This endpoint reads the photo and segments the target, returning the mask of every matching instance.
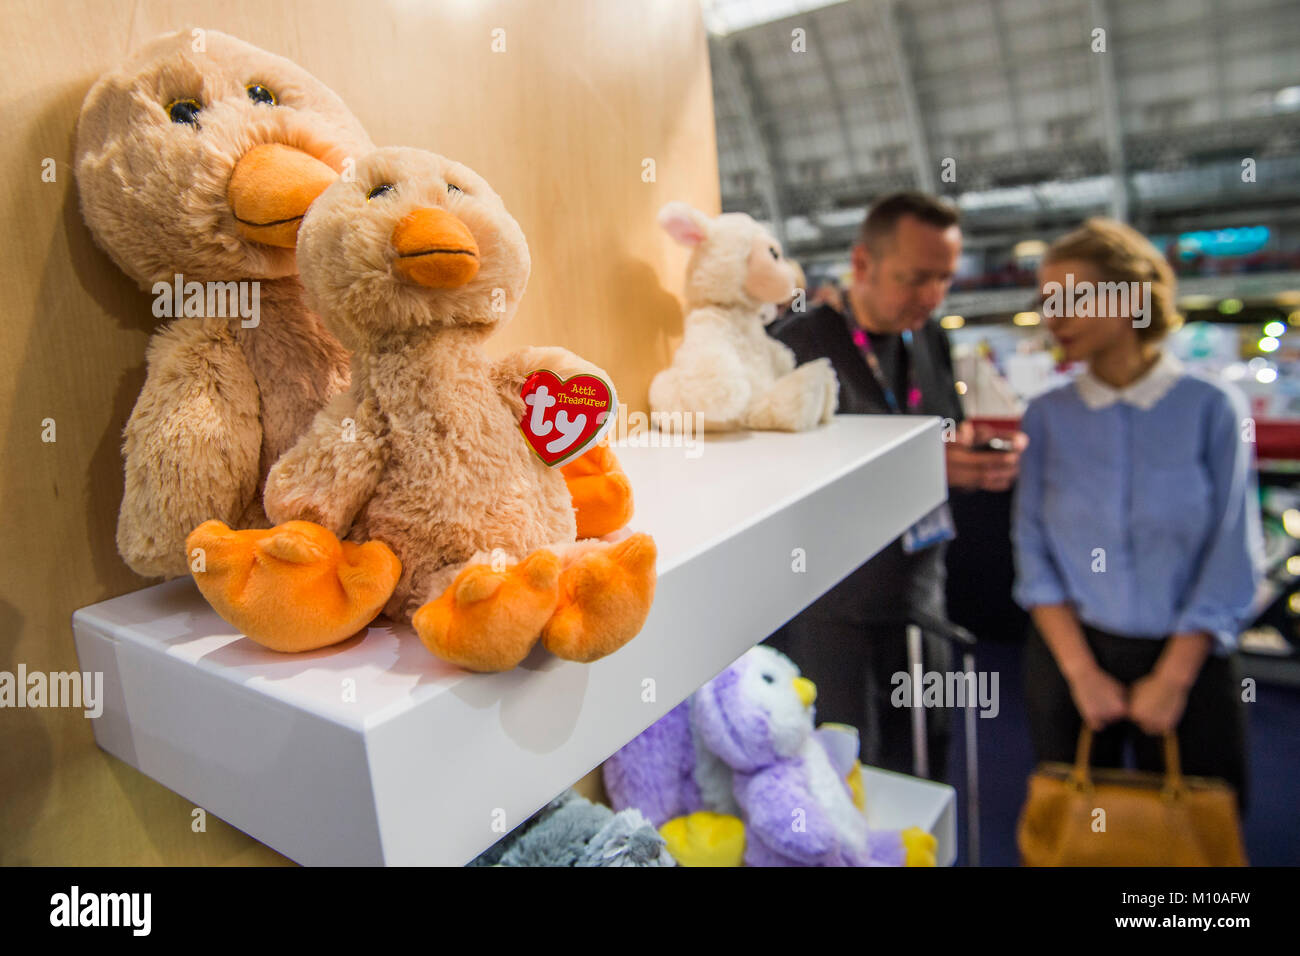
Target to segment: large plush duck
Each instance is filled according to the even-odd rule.
[[[524,381],[539,368],[561,377],[604,372],[561,348],[530,348],[491,360],[482,345],[515,311],[530,272],[530,255],[522,231],[491,187],[467,166],[415,149],[386,148],[359,160],[353,180],[333,183],[311,206],[299,236],[299,262],[310,303],[353,354],[352,387],[320,413],[305,436],[273,467],[264,493],[268,516],[285,524],[269,532],[234,532],[215,520],[195,530],[189,543],[208,554],[207,568],[194,577],[214,607],[249,637],[280,650],[301,650],[346,638],[383,604],[390,617],[410,618],[421,639],[437,656],[472,670],[497,671],[518,665],[538,640],[559,657],[588,662],[616,650],[640,631],[655,590],[655,544],[645,533],[609,541],[581,540],[566,476],[537,458],[521,431]],[[400,563],[400,578],[387,596],[384,584],[397,565],[385,559],[385,545]]]
[[[158,37],[95,83],[84,101],[77,126],[75,168],[83,215],[96,241],[128,275],[146,288],[180,283],[258,282],[256,324],[227,306],[214,315],[187,315],[173,301],[174,317],[153,336],[147,352],[148,374],[124,433],[125,491],[117,527],[117,547],[129,566],[144,576],[178,576],[190,570],[184,538],[200,522],[215,518],[241,528],[266,526],[260,492],[269,467],[300,437],[323,404],[348,385],[347,352],[304,304],[294,255],[298,226],[311,201],[355,158],[372,148],[366,133],[337,96],[298,65],[219,32],[195,30]],[[229,305],[223,287],[194,301]]]

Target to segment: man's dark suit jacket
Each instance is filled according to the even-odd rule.
[[[911,555],[905,553],[898,538],[816,601],[804,614],[871,624],[904,623],[913,610],[942,615],[945,546],[940,544]],[[885,414],[890,412],[884,393],[853,340],[846,317],[825,304],[806,314],[792,313],[769,326],[769,333],[792,349],[799,364],[821,357],[829,357],[839,379],[839,409],[840,414]],[[933,319],[914,335],[911,353],[923,399],[918,413],[961,421],[964,414],[956,391],[947,334]],[[871,336],[872,346],[900,402],[905,401],[904,354],[900,335]]]

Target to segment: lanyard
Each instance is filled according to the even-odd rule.
[[[847,318],[850,335],[863,357],[873,377],[884,394],[888,406],[892,413],[901,413],[901,409],[895,392],[886,379],[869,337],[865,331],[850,314]],[[920,407],[922,395],[916,376],[915,365],[912,354],[912,331],[906,330],[901,333],[902,345],[907,359],[908,375],[906,405],[908,413],[913,413]]]

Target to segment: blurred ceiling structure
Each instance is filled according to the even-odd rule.
[[[804,265],[844,258],[872,198],[897,188],[921,188],[949,196],[962,208],[967,249],[1007,250],[1024,238],[1050,238],[1092,214],[1116,215],[1150,234],[1251,223],[1300,238],[1300,4],[1293,0],[846,0],[703,0],[711,51],[723,207],[766,221]],[[1247,158],[1253,163],[1253,181],[1242,181]]]

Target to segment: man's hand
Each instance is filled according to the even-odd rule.
[[[1019,456],[1028,444],[1028,438],[1023,432],[1001,433],[988,426],[964,422],[958,426],[955,440],[945,444],[947,478],[949,487],[971,490],[1004,491],[1011,487],[1018,472]],[[1013,450],[1004,452],[972,450],[973,446],[986,442],[995,436],[1012,441]]]

